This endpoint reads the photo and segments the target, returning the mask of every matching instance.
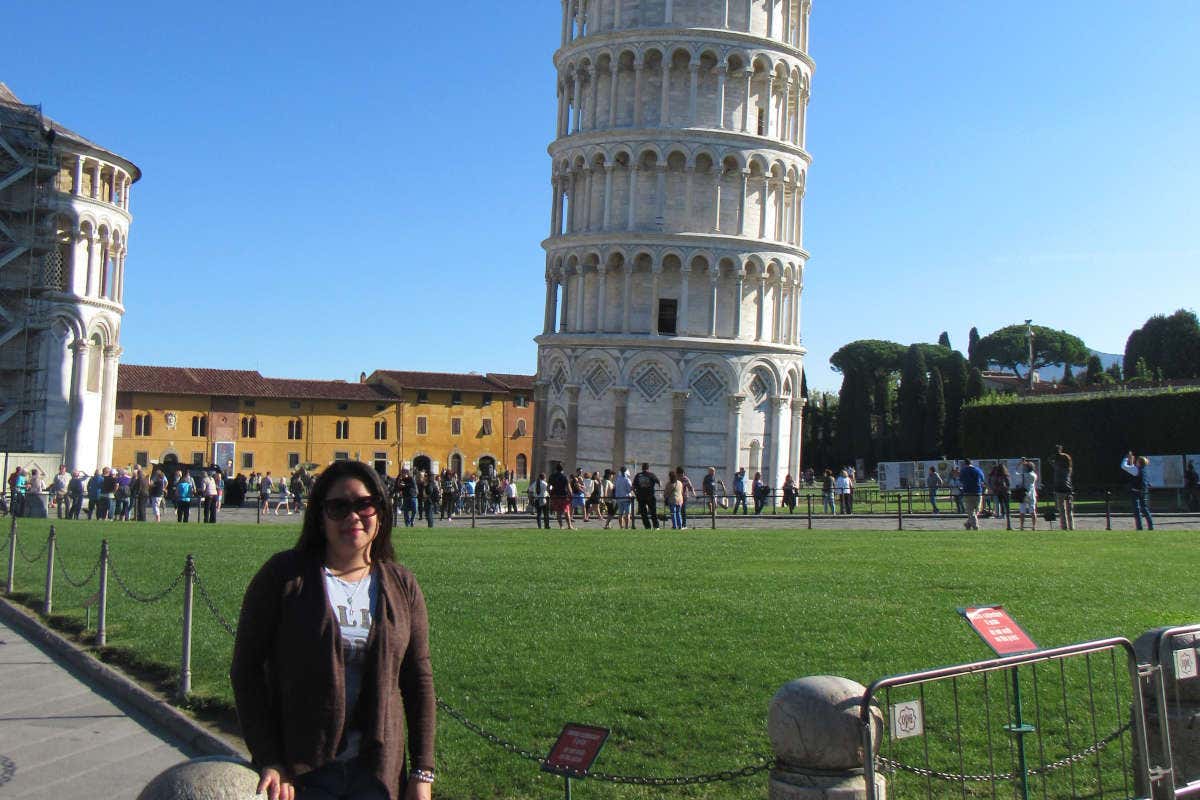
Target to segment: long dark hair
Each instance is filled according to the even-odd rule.
[[[395,555],[391,539],[393,519],[393,508],[391,500],[379,476],[372,467],[360,461],[336,461],[324,470],[316,479],[309,495],[301,532],[295,548],[323,557],[326,545],[323,505],[328,493],[337,482],[344,479],[358,479],[376,500],[378,526],[377,533],[371,544],[369,556],[372,563],[395,561]]]

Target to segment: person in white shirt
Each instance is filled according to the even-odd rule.
[[[1025,530],[1025,515],[1029,514],[1031,522],[1031,530],[1036,530],[1037,510],[1037,490],[1038,476],[1034,469],[1033,463],[1029,461],[1024,461],[1018,475],[1014,491],[1014,495],[1020,490],[1024,494],[1019,499],[1019,525],[1021,530]]]
[[[632,482],[628,475],[627,467],[622,466],[613,482],[613,495],[615,515],[620,528],[625,529],[631,526],[631,506]],[[605,525],[605,529],[609,528],[613,516],[611,512]]]

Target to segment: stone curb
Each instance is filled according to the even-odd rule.
[[[96,684],[161,727],[181,744],[203,756],[229,756],[243,760],[247,758],[246,753],[232,742],[206,729],[181,711],[113,668],[95,658],[90,652],[46,626],[37,616],[6,598],[0,597],[0,619],[68,664],[76,674]]]

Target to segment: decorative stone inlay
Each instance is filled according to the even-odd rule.
[[[654,364],[650,364],[641,370],[632,382],[647,401],[653,401],[668,387],[669,381],[658,366]]]
[[[556,441],[566,439],[566,423],[561,419],[555,419],[551,424],[549,439]]]
[[[712,369],[705,369],[692,382],[691,386],[705,405],[712,405],[724,395],[726,387],[724,382]]]
[[[756,401],[760,401],[767,395],[768,391],[767,385],[760,375],[755,375],[750,387],[751,392]]]
[[[567,380],[567,376],[563,367],[559,366],[551,380],[552,387],[557,395],[562,393]]]
[[[588,373],[585,378],[585,383],[591,391],[596,397],[600,397],[613,384],[615,380],[602,363],[596,363]]]

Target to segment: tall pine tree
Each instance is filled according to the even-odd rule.
[[[943,452],[953,458],[962,456],[962,407],[965,400],[968,376],[968,368],[966,360],[959,356],[947,362],[945,372],[943,376],[945,404],[945,425],[943,435]]]

